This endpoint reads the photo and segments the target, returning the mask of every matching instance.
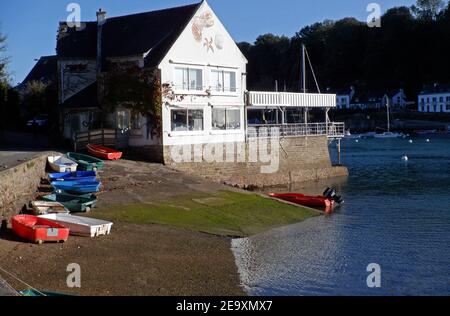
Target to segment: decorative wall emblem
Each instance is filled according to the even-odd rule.
[[[194,38],[196,42],[201,43],[203,42],[203,47],[209,52],[215,53],[216,49],[221,51],[224,47],[224,36],[221,34],[214,34],[214,30],[213,27],[215,23],[213,15],[210,11],[207,11],[194,17],[192,27],[192,33]]]
[[[202,14],[198,16],[194,17],[194,21],[192,27],[192,32],[194,37],[196,41],[200,43],[202,40],[203,36],[203,32],[205,28],[210,28],[214,25],[214,21],[212,16],[212,12],[207,11]]]

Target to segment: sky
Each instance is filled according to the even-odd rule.
[[[83,21],[92,21],[96,19],[95,13],[99,8],[103,8],[109,16],[117,16],[166,8],[199,2],[199,0],[13,0],[0,0],[0,32],[7,37],[7,54],[10,58],[9,72],[12,76],[12,83],[16,84],[23,80],[34,65],[40,56],[55,54],[57,28],[59,21],[66,21],[69,14],[66,10],[68,4],[75,2],[81,6],[81,17]],[[237,42],[244,41],[253,42],[259,35],[267,33],[292,36],[304,26],[327,19],[335,20],[346,17],[355,17],[360,20],[365,21],[368,15],[366,9],[368,4],[374,2],[380,4],[383,13],[391,7],[406,5],[411,6],[416,0],[209,0],[208,2]]]

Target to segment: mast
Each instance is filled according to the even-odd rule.
[[[306,49],[304,44],[302,44],[302,85],[303,93],[306,93],[306,62],[305,49]]]
[[[390,131],[390,103],[389,105],[390,101],[388,96],[387,99],[387,104],[386,102],[387,110],[387,129],[389,133]]]

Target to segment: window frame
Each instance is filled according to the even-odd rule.
[[[194,67],[178,65],[173,67],[173,83],[174,91],[177,91],[185,93],[197,93],[204,92],[206,89],[204,83],[205,85],[205,80],[204,69],[201,67]],[[200,71],[201,75],[201,89],[191,89],[190,80],[190,71],[193,70]],[[187,89],[184,88],[184,84],[180,87],[181,86],[177,86],[175,81],[177,76],[177,70],[183,70],[183,71],[187,70]],[[197,84],[197,88],[199,87]]]
[[[219,133],[234,133],[242,132],[243,128],[242,119],[242,108],[236,107],[216,106],[211,108],[211,132],[216,134]],[[213,116],[214,110],[221,110],[225,111],[225,129],[215,129],[213,123]],[[228,123],[227,116],[227,112],[229,111],[239,111],[239,125],[240,125],[238,129],[231,129],[227,128]]]
[[[230,94],[234,95],[238,94],[238,77],[237,73],[238,73],[236,70],[219,68],[212,68],[214,69],[210,69],[210,89],[212,94],[217,94],[221,95],[226,94]],[[225,75],[225,73],[229,73],[233,75],[234,73],[234,79],[235,83],[234,90],[233,92],[231,84],[232,80],[230,80],[229,86],[229,90],[226,90]],[[221,76],[222,82],[222,86],[221,90],[217,90],[215,85],[214,87],[213,84],[213,79],[215,75],[215,73],[219,73]]]
[[[205,117],[205,109],[203,108],[191,107],[193,108],[175,108],[173,107],[169,109],[170,113],[170,135],[181,135],[192,134],[196,135],[200,134],[204,134],[206,130]],[[186,123],[187,129],[183,131],[179,131],[173,130],[173,111],[186,111]],[[201,111],[202,113],[203,120],[202,121],[202,129],[200,130],[189,130],[189,111]]]

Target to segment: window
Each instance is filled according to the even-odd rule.
[[[199,91],[203,90],[203,84],[202,71],[201,69],[185,68],[175,68],[174,81],[175,89],[182,90],[195,91]]]
[[[204,121],[203,116],[204,118],[203,110],[177,109],[171,111],[171,128],[173,132],[186,131],[204,131]]]
[[[211,75],[211,87],[213,91],[220,92],[235,92],[237,91],[236,84],[236,74],[237,73],[233,72],[218,70],[212,70]]]
[[[446,111],[450,111],[450,105],[446,105]]]
[[[241,127],[241,111],[238,109],[213,109],[212,114],[212,126],[213,130],[239,130]]]
[[[439,100],[439,102],[444,102],[444,98],[442,97],[440,97]]]
[[[71,64],[66,66],[66,70],[71,73],[82,73],[87,71],[87,64]]]
[[[122,130],[128,129],[130,126],[130,118],[129,111],[118,111],[117,114],[117,129]]]

